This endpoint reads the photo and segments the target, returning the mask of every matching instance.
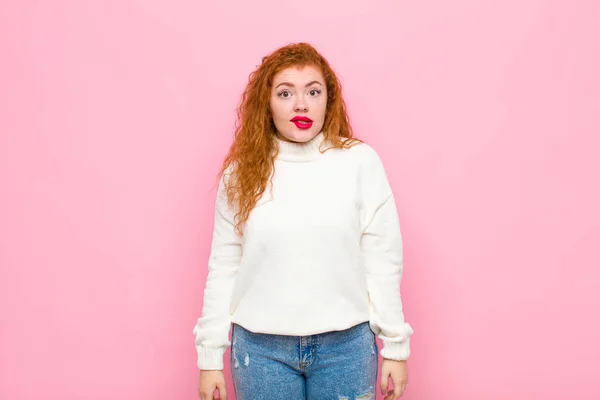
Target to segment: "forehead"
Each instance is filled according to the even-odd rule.
[[[286,68],[278,72],[273,79],[273,84],[276,85],[281,82],[287,82],[299,85],[303,85],[307,82],[318,81],[325,85],[323,74],[320,69],[312,65],[308,65],[306,66],[295,66]]]

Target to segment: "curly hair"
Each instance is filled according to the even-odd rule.
[[[266,189],[274,168],[274,163],[278,150],[275,139],[276,131],[270,108],[270,101],[273,78],[279,71],[291,67],[315,66],[320,69],[326,82],[327,96],[326,114],[322,131],[325,139],[332,148],[348,148],[361,141],[354,138],[342,94],[341,83],[326,59],[309,43],[293,43],[278,49],[262,58],[262,63],[250,74],[248,83],[242,95],[240,104],[237,110],[237,117],[233,142],[219,172],[219,177],[227,176],[225,186],[228,203],[236,210],[234,221],[236,232],[241,235],[251,212]]]

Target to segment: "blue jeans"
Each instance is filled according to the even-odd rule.
[[[253,333],[234,323],[232,334],[231,367],[236,400],[371,400],[375,399],[378,363],[378,350],[374,334],[370,329],[368,321],[347,329],[308,336],[288,336]]]

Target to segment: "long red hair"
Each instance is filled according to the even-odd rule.
[[[322,131],[330,148],[348,148],[360,141],[353,136],[342,94],[341,83],[325,58],[312,46],[306,43],[295,43],[280,48],[264,57],[261,64],[250,75],[238,109],[233,142],[220,170],[219,177],[227,174],[226,191],[228,202],[236,210],[235,219],[235,228],[240,235],[252,210],[264,192],[273,171],[277,150],[275,139],[276,130],[270,110],[270,101],[273,78],[279,71],[294,66],[301,67],[312,65],[320,68],[325,80],[328,95],[324,125]]]

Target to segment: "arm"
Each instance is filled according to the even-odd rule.
[[[403,252],[401,231],[394,197],[381,161],[375,151],[371,150],[361,174],[361,192],[363,200],[361,204],[361,216],[362,228],[361,247],[364,259],[367,277],[367,286],[371,308],[370,324],[373,330],[383,342],[384,346],[381,352],[383,358],[393,360],[407,360],[410,354],[410,337],[414,330],[404,319],[400,290],[400,285],[403,268]]]
[[[230,346],[229,335],[231,324],[230,303],[235,282],[242,255],[242,239],[234,232],[233,212],[227,203],[223,179],[221,179],[216,200],[213,237],[208,265],[208,274],[204,294],[204,301],[201,318],[199,318],[194,328],[195,341],[198,357],[198,368],[202,370],[223,370],[223,356],[226,350]]]

